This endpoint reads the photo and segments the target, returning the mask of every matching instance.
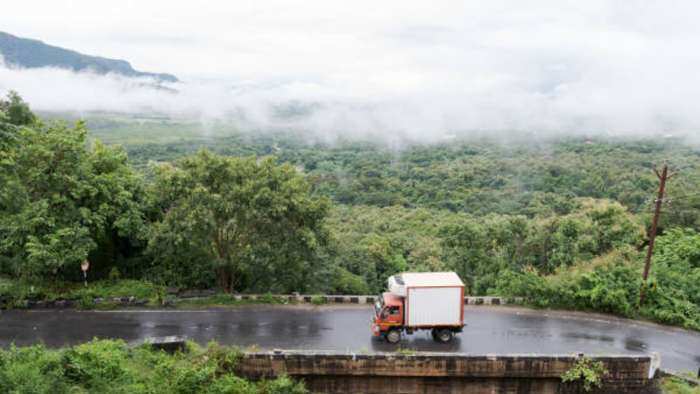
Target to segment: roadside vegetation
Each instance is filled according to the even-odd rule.
[[[595,361],[589,358],[584,357],[577,360],[574,366],[563,374],[561,377],[563,383],[570,385],[577,385],[581,387],[584,392],[590,392],[592,389],[600,387],[605,376],[608,372],[601,361]]]
[[[666,377],[661,380],[661,387],[664,394],[700,394],[700,386],[693,386],[684,380],[674,377]]]
[[[146,347],[129,348],[122,340],[94,340],[87,343],[60,350],[50,350],[41,345],[18,348],[0,349],[0,393],[60,394],[65,393],[134,393],[162,394],[183,393],[232,394],[302,394],[307,392],[303,384],[285,377],[259,382],[250,382],[234,374],[236,365],[242,354],[237,349],[220,346],[214,343],[202,348],[193,343],[188,343],[188,351],[169,354]]]
[[[102,299],[107,308],[114,299],[131,298],[154,305],[161,305],[165,297],[165,288],[148,281],[131,279],[109,280],[102,280],[91,282],[87,287],[81,282],[59,281],[54,282],[40,281],[13,280],[0,278],[0,301],[9,307],[18,308],[26,307],[26,301],[36,301],[53,302],[63,300],[80,301],[84,307],[92,307],[95,299]]]
[[[165,288],[217,288],[221,294],[209,301],[223,305],[236,304],[233,293],[375,294],[383,289],[387,276],[402,271],[454,270],[463,278],[471,295],[524,296],[532,306],[597,311],[700,329],[700,150],[677,139],[530,138],[503,143],[486,139],[460,140],[425,145],[406,142],[399,151],[380,144],[351,140],[325,144],[298,132],[248,134],[227,130],[225,124],[213,124],[209,139],[197,134],[197,124],[163,120],[95,119],[73,124],[39,119],[19,96],[13,94],[0,102],[0,300],[11,306],[27,299],[50,300],[75,296],[90,308],[88,299],[135,296],[157,302],[166,298]],[[657,181],[651,167],[668,159],[681,172],[670,181],[645,303],[638,307],[643,259]],[[89,260],[88,287],[83,287],[80,263]],[[146,137],[152,130],[154,143]]]

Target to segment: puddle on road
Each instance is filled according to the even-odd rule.
[[[631,338],[626,338],[625,341],[625,348],[626,350],[635,351],[645,351],[648,347],[648,345],[644,342],[637,339]]]
[[[602,335],[594,335],[582,333],[568,332],[564,332],[561,336],[565,338],[580,339],[592,340],[606,342],[614,342],[614,338],[610,336]]]

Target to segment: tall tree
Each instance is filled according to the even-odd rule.
[[[22,126],[29,125],[35,122],[37,119],[35,115],[31,110],[29,106],[16,91],[10,91],[7,95],[7,99],[0,99],[0,113],[3,113],[5,117],[5,122],[17,126]]]
[[[235,290],[258,289],[279,291],[300,290],[309,285],[308,278],[312,271],[316,249],[326,238],[322,223],[328,208],[328,201],[310,196],[310,187],[294,167],[287,165],[276,165],[273,159],[238,158],[219,156],[202,150],[195,155],[155,168],[154,205],[160,217],[153,227],[148,247],[162,273],[172,273],[172,279],[185,279],[194,272],[206,276],[209,270],[214,271],[219,286],[230,293]],[[206,284],[206,280],[195,278],[185,285]]]
[[[3,163],[0,190],[0,255],[4,261],[0,268],[17,276],[26,278],[53,277],[67,270],[78,272],[79,265],[96,247],[98,239],[113,231],[125,236],[138,233],[143,226],[142,215],[137,197],[140,187],[140,180],[127,164],[127,155],[120,149],[106,147],[98,142],[89,147],[86,138],[87,130],[82,122],[71,128],[61,123],[43,124],[32,120],[31,124],[18,128],[15,135],[16,141],[10,145]]]

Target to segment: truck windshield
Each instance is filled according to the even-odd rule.
[[[383,298],[381,294],[378,297],[376,302],[374,306],[375,308],[375,313],[378,317],[379,316],[383,307]]]

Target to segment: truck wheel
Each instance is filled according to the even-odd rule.
[[[439,342],[444,343],[450,342],[453,338],[454,337],[454,333],[449,329],[437,329],[435,330],[434,331],[434,336],[435,340]]]
[[[386,338],[387,342],[394,344],[399,342],[401,338],[401,336],[399,330],[394,329],[390,331],[386,334]]]

